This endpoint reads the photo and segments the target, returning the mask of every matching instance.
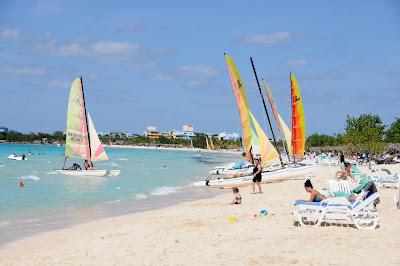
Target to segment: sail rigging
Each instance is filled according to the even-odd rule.
[[[303,104],[299,86],[296,78],[294,74],[290,72],[291,90],[292,117],[292,139],[293,157],[303,157],[305,152],[306,130],[305,118]]]

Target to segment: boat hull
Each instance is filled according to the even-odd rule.
[[[281,169],[271,171],[267,171],[262,173],[262,183],[266,183],[288,179],[307,174],[311,172],[317,166],[313,165],[303,165],[301,166],[291,166]],[[196,182],[192,185],[197,186],[205,186],[221,188],[228,188],[237,187],[248,186],[252,184],[253,176],[249,175],[247,176],[231,178],[220,178]]]
[[[22,156],[19,156],[11,155],[7,157],[9,160],[14,160],[18,161],[27,160],[26,157],[24,160]]]
[[[113,176],[117,176],[120,174],[120,170],[106,170],[98,169],[96,170],[57,170],[57,173],[63,175],[69,176],[73,176],[92,177],[96,177]]]

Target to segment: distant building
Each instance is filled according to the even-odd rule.
[[[0,133],[8,132],[10,130],[8,128],[4,127],[0,127]]]
[[[146,129],[145,136],[151,139],[159,139],[161,135],[157,130],[158,129],[154,126],[148,126]]]
[[[236,133],[232,133],[222,132],[218,134],[218,139],[223,140],[232,140],[236,141],[240,139],[240,135]]]
[[[182,127],[182,131],[185,132],[193,132],[193,126],[191,125],[183,125]]]
[[[173,138],[190,139],[195,136],[194,132],[190,131],[174,131],[172,132],[173,134]]]
[[[127,136],[128,135],[124,132],[120,132],[114,131],[116,132],[111,132],[108,134],[112,137],[117,138],[126,138]]]

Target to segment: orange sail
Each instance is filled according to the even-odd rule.
[[[251,147],[252,149],[252,138],[250,117],[249,112],[249,108],[246,94],[245,89],[240,77],[240,74],[235,64],[229,55],[225,54],[225,58],[233,89],[236,101],[240,116],[243,134],[243,141],[247,159],[252,162]]]
[[[302,98],[300,93],[300,89],[295,75],[292,73],[290,74],[291,86],[291,93],[292,115],[292,146],[293,156],[298,157],[303,157],[305,152],[306,130],[305,119]]]

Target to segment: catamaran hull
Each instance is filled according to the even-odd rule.
[[[60,174],[68,176],[87,177],[96,177],[113,176],[117,176],[120,174],[120,170],[57,170],[57,173]]]
[[[264,172],[262,174],[262,183],[267,183],[271,182],[284,180],[300,176],[305,175],[311,172],[316,166],[314,165],[303,165],[305,166],[288,167],[281,169],[272,171]],[[203,181],[196,182],[192,185],[197,186],[205,186],[221,188],[227,188],[247,186],[252,184],[253,176],[249,174],[249,176],[230,178],[222,178],[214,179]]]
[[[26,157],[24,160],[22,156],[11,155],[7,157],[9,160],[14,160],[18,161],[27,160]]]

